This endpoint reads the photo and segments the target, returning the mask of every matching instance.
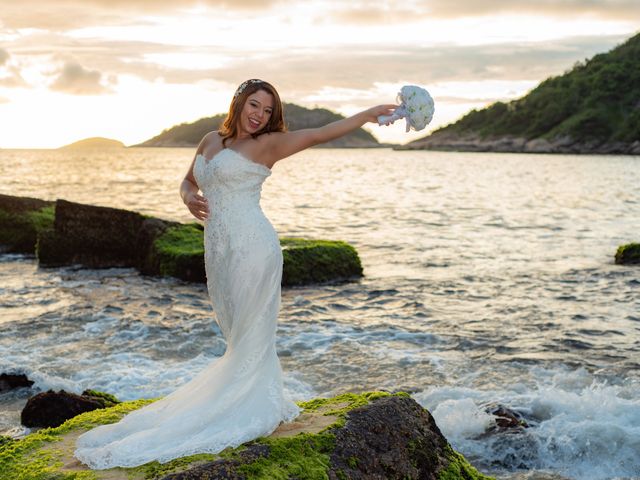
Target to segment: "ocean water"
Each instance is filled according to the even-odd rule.
[[[640,157],[586,156],[316,149],[279,162],[263,188],[262,207],[280,235],[346,240],[358,249],[366,276],[359,282],[283,289],[277,348],[286,374],[286,388],[297,399],[374,389],[405,390],[430,411],[451,443],[482,470],[504,480],[583,479],[640,479],[640,267],[613,265],[616,246],[640,239]],[[125,400],[167,394],[224,352],[225,344],[213,319],[205,285],[142,276],[132,269],[39,268],[33,257],[0,254],[0,372],[25,372],[39,389],[102,389]],[[128,149],[114,152],[67,152],[51,150],[0,150],[0,193],[75,201],[124,208],[179,221],[192,221],[178,196],[178,186],[194,153],[192,149]],[[22,389],[0,396],[0,434],[22,435],[18,415],[29,393]],[[521,414],[529,426],[521,431],[490,433],[496,421],[486,406],[501,404]]]

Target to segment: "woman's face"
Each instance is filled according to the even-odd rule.
[[[273,111],[274,98],[271,94],[263,90],[259,90],[248,96],[240,116],[240,130],[249,134],[255,133],[265,127],[269,120]]]

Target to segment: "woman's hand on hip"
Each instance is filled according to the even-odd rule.
[[[185,200],[185,204],[193,216],[198,219],[203,221],[207,219],[209,212],[208,202],[206,198],[201,195],[195,193],[187,196]]]

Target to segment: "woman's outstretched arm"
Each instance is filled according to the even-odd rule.
[[[377,123],[378,116],[391,114],[398,106],[394,104],[385,104],[376,106],[360,112],[350,117],[333,122],[321,127],[300,130],[275,134],[271,141],[271,162],[274,163],[279,160],[312,146],[330,141],[341,137],[355,130],[368,122],[372,122]]]

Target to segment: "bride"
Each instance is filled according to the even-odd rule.
[[[260,197],[263,182],[269,177],[276,162],[309,147],[341,137],[368,122],[378,122],[378,116],[391,114],[397,105],[380,105],[322,127],[287,132],[281,102],[275,87],[265,81],[252,79],[242,83],[235,92],[226,118],[220,130],[206,134],[202,140],[180,188],[182,200],[193,215],[204,222],[205,265],[208,290],[216,320],[226,341],[226,351],[192,379],[164,398],[132,412],[116,423],[97,427],[77,438],[75,454],[77,459],[94,469],[137,466],[155,460],[162,462],[197,453],[216,453],[273,432],[281,422],[292,421],[301,410],[283,391],[281,366],[275,349],[275,338],[281,291],[282,255],[277,233],[261,210]]]

